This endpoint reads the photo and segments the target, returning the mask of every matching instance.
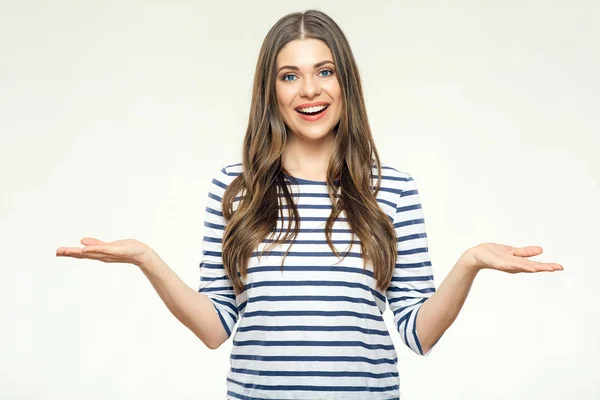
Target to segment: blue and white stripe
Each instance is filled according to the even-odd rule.
[[[301,179],[289,183],[301,217],[299,234],[289,250],[281,272],[281,259],[290,244],[279,244],[271,252],[259,254],[288,223],[288,219],[279,217],[276,233],[263,241],[250,258],[244,292],[236,297],[222,265],[221,244],[225,222],[222,215],[221,202],[225,189],[241,172],[243,166],[239,163],[223,167],[211,182],[205,215],[203,251],[200,266],[201,277],[199,291],[210,298],[228,335],[233,335],[233,344],[227,381],[227,399],[326,399],[397,400],[400,396],[396,351],[382,316],[387,302],[394,316],[395,325],[402,341],[417,354],[423,354],[416,330],[416,318],[420,307],[435,291],[423,212],[414,179],[410,175],[383,164],[381,188],[377,196],[378,204],[393,222],[396,230],[398,258],[391,284],[384,293],[377,289],[370,262],[364,272],[360,246],[357,242],[349,248],[352,237],[344,213],[335,221],[332,239],[337,252],[349,254],[340,262],[326,242],[324,227],[332,208],[325,183]],[[234,204],[234,210],[238,205],[239,197]]]

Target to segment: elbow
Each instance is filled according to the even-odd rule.
[[[221,336],[217,335],[217,336],[206,338],[200,338],[207,348],[214,350],[218,349],[229,337],[230,336]]]
[[[219,324],[219,328],[215,329],[206,329],[206,327],[203,329],[191,329],[196,336],[207,348],[211,350],[215,350],[219,348],[222,344],[228,340],[230,336],[224,329],[220,328],[220,321]]]
[[[217,343],[208,342],[204,342],[204,343],[209,349],[214,350],[218,349],[219,348],[221,344]]]
[[[221,346],[222,342],[206,340],[203,340],[203,342],[208,349],[215,350],[219,348]]]
[[[437,344],[443,335],[442,333],[435,341],[426,340],[425,343],[421,342],[419,342],[419,346],[418,350],[420,351],[416,354],[418,354],[422,356],[428,356],[431,352],[431,351]]]
[[[431,351],[432,347],[433,346],[430,346],[426,347],[422,347],[419,355],[424,357],[429,355]]]
[[[226,340],[221,340],[221,338],[213,337],[215,338],[200,338],[207,348],[214,350],[218,349],[225,341]]]
[[[214,350],[220,347],[224,341],[219,339],[216,335],[210,333],[200,329],[196,329],[190,325],[187,325],[191,332],[209,349]]]

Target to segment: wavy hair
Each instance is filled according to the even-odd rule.
[[[279,235],[264,251],[268,251],[277,244],[292,240],[297,237],[300,221],[299,215],[284,175],[291,176],[282,165],[281,158],[286,144],[288,132],[279,110],[275,91],[276,75],[276,59],[279,52],[289,41],[311,38],[323,41],[331,51],[341,89],[343,106],[340,121],[334,129],[334,148],[328,166],[326,182],[332,209],[324,227],[327,243],[336,256],[340,257],[331,240],[332,227],[339,214],[344,211],[352,233],[351,249],[356,235],[360,241],[364,271],[367,260],[371,261],[378,289],[384,290],[389,286],[397,258],[396,235],[393,224],[376,201],[381,179],[381,165],[368,121],[358,69],[347,39],[339,27],[328,15],[316,10],[309,10],[303,13],[291,13],[278,20],[267,34],[262,44],[255,71],[250,113],[242,150],[242,173],[231,182],[224,194],[222,201],[223,216],[227,222],[222,242],[222,258],[225,270],[232,283],[236,294],[242,294],[249,259],[264,239],[276,229],[280,207],[279,199],[281,192],[288,206],[289,222],[283,238]],[[377,183],[374,187],[371,180],[373,166],[377,167]],[[233,203],[239,193],[243,194],[234,213]],[[282,267],[289,248],[282,259]]]

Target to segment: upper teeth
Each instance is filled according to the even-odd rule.
[[[322,105],[320,106],[316,106],[305,108],[299,108],[298,110],[302,112],[309,112],[309,113],[313,112],[317,112],[322,110],[327,107],[326,105]]]

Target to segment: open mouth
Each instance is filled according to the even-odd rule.
[[[297,108],[295,109],[298,113],[306,115],[317,115],[321,113],[329,107],[328,103],[327,105],[323,105],[310,107],[306,108]]]

